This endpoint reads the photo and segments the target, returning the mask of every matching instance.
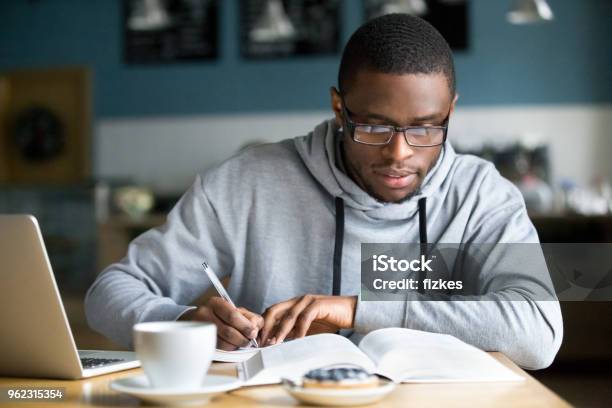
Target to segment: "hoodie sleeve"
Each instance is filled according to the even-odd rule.
[[[192,307],[186,306],[203,293],[210,285],[201,265],[204,260],[222,277],[228,275],[233,263],[230,250],[213,208],[206,196],[202,177],[198,176],[193,184],[169,214],[166,223],[162,226],[149,230],[132,241],[128,248],[127,256],[122,260],[107,267],[97,278],[86,294],[85,309],[88,322],[92,328],[125,347],[132,348],[132,328],[137,322],[175,320]]]
[[[476,277],[468,277],[476,280],[475,285],[486,290],[482,296],[452,296],[450,301],[428,301],[420,294],[410,291],[406,302],[382,301],[358,301],[355,320],[355,332],[366,333],[383,327],[403,327],[431,332],[450,334],[483,350],[502,352],[523,368],[540,369],[550,365],[560,347],[563,334],[561,313],[539,245],[536,231],[528,217],[520,192],[506,180],[498,176],[481,186],[479,197],[492,197],[484,209],[475,208],[476,219],[472,220],[471,242],[503,243],[489,246],[499,253],[491,260],[483,263]],[[528,245],[509,245],[509,243],[519,243]]]

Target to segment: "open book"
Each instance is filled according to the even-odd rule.
[[[397,382],[469,382],[520,381],[524,379],[506,367],[482,350],[467,344],[452,336],[399,328],[388,328],[374,331],[365,336],[357,347],[348,339],[339,335],[331,334],[314,335],[256,350],[251,357],[238,365],[239,377],[248,385],[270,384],[280,382],[281,377],[298,380],[309,370],[333,364],[349,363],[359,365],[369,372],[378,374]]]

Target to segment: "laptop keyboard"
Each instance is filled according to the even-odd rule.
[[[95,368],[119,362],[124,361],[123,359],[98,358],[97,358],[80,358],[82,366],[86,369],[89,368]]]

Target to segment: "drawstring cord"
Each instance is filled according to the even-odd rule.
[[[344,225],[345,221],[344,210],[344,201],[339,197],[335,197],[336,219],[335,242],[333,260],[333,277],[332,294],[335,296],[340,295],[341,283],[341,268],[344,234]]]

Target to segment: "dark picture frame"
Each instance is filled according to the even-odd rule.
[[[243,57],[248,59],[277,58],[300,56],[335,55],[339,53],[340,47],[341,20],[340,9],[342,1],[338,0],[240,0],[239,24],[240,50]]]
[[[212,60],[218,57],[218,0],[123,0],[123,26],[124,60],[129,64],[140,64],[174,62],[197,60]]]
[[[424,0],[411,2],[409,1],[399,2],[396,0],[363,0],[364,14],[367,22],[373,18],[391,11],[396,12],[408,12],[411,14],[419,16],[433,25],[447,41],[452,49],[456,51],[467,51],[469,48],[469,0]]]

